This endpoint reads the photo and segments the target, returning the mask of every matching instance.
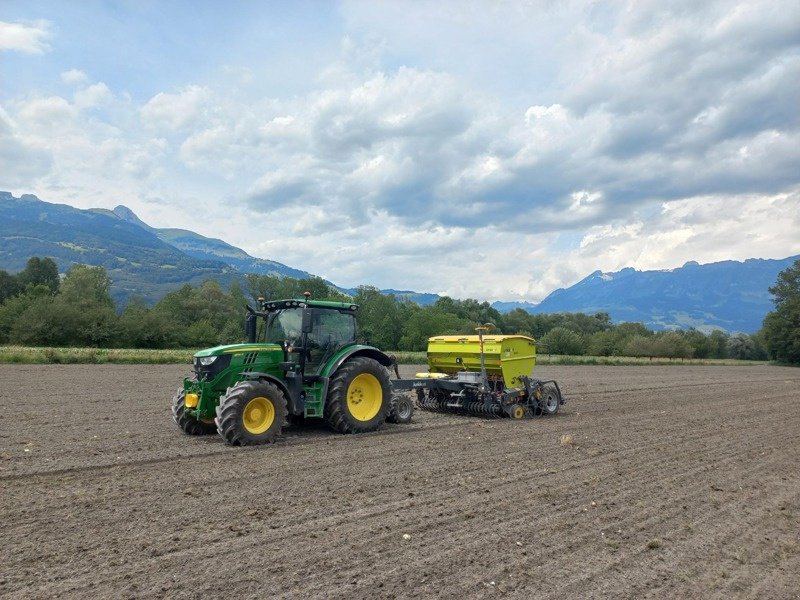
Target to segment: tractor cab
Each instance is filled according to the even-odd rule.
[[[247,326],[248,343],[257,343],[277,344],[283,348],[285,361],[289,370],[308,375],[315,375],[338,350],[356,342],[356,324],[355,313],[358,306],[344,303],[317,301],[282,300],[270,302],[260,301],[261,311],[253,311],[248,315]],[[259,326],[257,320],[259,316],[263,318]]]

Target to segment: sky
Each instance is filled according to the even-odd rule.
[[[445,294],[458,298],[538,302],[556,288],[570,286],[594,271],[672,269],[686,263],[800,255],[800,4],[796,1],[660,1],[296,1],[1,0],[0,5],[0,189],[82,208],[127,206],[151,226],[184,228],[240,246],[251,254],[303,269],[346,287],[362,285]]]

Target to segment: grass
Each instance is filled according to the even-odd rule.
[[[769,361],[740,360],[736,359],[707,359],[659,358],[615,356],[587,356],[538,354],[536,360],[538,365],[619,365],[623,366],[648,365],[690,365],[713,366],[719,365],[726,366],[745,366],[768,365]]]
[[[168,364],[191,363],[194,350],[180,349],[118,349],[82,348],[26,347],[20,346],[0,346],[0,363],[39,364]]]
[[[195,350],[191,349],[119,349],[0,346],[0,363],[41,364],[190,364]],[[536,357],[538,365],[713,365],[748,366],[770,364],[765,361],[748,361],[729,359],[681,359],[625,357],[583,356],[553,355],[541,354]],[[391,351],[401,364],[425,364],[427,361],[425,352]]]

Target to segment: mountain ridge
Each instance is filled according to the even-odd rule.
[[[20,272],[30,256],[52,256],[63,273],[77,263],[104,266],[112,280],[112,297],[121,303],[133,296],[140,296],[151,302],[187,283],[195,286],[212,277],[225,287],[235,281],[244,282],[244,273],[269,274],[302,278],[311,277],[310,273],[268,259],[258,258],[220,239],[207,237],[185,229],[151,227],[127,207],[119,204],[115,209],[78,209],[68,205],[45,202],[31,194],[22,194],[18,199],[8,192],[0,192],[0,203],[4,216],[0,221],[0,268]],[[716,328],[751,333],[759,329],[764,316],[772,307],[768,288],[773,285],[779,273],[800,257],[793,256],[782,259],[747,259],[743,261],[727,260],[704,264],[689,260],[679,268],[645,271],[627,267],[615,272],[594,271],[572,286],[556,289],[539,303],[496,301],[491,305],[502,313],[521,308],[533,314],[564,312],[608,312],[614,322],[639,321],[655,329],[695,327],[706,332]],[[380,291],[424,306],[434,303],[440,295],[388,288]],[[353,295],[357,289],[340,288]]]
[[[778,273],[792,265],[800,255],[779,259],[750,258],[743,261],[727,260],[703,264],[690,260],[679,268],[641,271],[629,267],[613,272],[595,271],[572,286],[555,290],[536,305],[524,307],[529,313],[538,314],[561,312],[608,313],[614,322],[639,321],[654,329],[685,328],[692,327],[707,332],[714,329],[723,329],[727,331],[752,333],[760,329],[764,316],[773,308],[768,288],[775,283]]]

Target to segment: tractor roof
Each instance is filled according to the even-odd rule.
[[[292,299],[264,301],[262,305],[264,310],[276,310],[288,308],[299,307],[324,308],[353,311],[356,311],[358,308],[357,304],[340,302],[316,300],[301,298],[303,299]]]

